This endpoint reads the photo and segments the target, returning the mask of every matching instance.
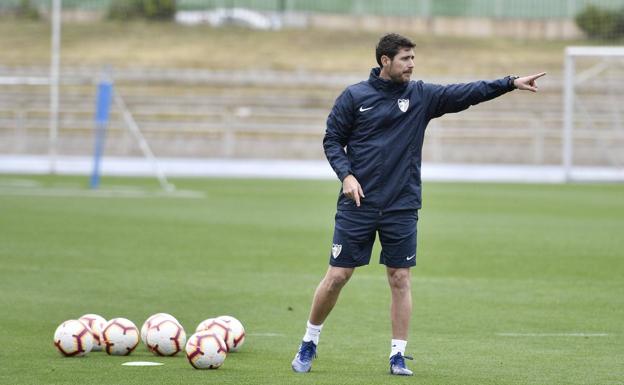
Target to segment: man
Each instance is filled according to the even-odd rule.
[[[497,80],[443,86],[410,80],[414,66],[414,44],[407,38],[394,33],[381,37],[376,49],[376,58],[380,68],[373,68],[368,80],[348,87],[337,99],[328,119],[323,145],[328,161],[342,183],[341,193],[338,198],[333,241],[328,270],[315,291],[305,335],[292,364],[294,372],[309,372],[315,356],[322,325],[334,306],[343,287],[353,274],[355,268],[369,263],[373,244],[378,231],[382,249],[379,262],[386,266],[391,293],[391,315],[392,334],[390,358],[390,373],[394,375],[413,375],[405,364],[405,352],[412,309],[410,270],[416,263],[416,247],[418,211],[421,207],[421,157],[425,129],[429,121],[447,113],[458,112],[516,89],[537,91],[535,80],[546,73],[523,77],[510,76]]]

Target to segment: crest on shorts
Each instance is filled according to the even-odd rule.
[[[398,99],[397,103],[398,103],[399,108],[402,112],[406,112],[409,107],[409,99]]]
[[[339,255],[340,254],[342,249],[342,245],[340,244],[333,244],[332,247],[332,255],[335,260]]]

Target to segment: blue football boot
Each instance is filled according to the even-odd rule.
[[[317,345],[312,341],[307,341],[309,342],[302,341],[298,352],[293,360],[291,365],[293,370],[296,372],[301,373],[309,372],[311,369],[313,359],[316,358],[316,351]]]
[[[390,365],[390,374],[395,375],[408,376],[412,376],[413,372],[406,367],[404,358],[405,359],[413,360],[413,358],[408,356],[403,356],[400,352],[390,357],[389,361]]]

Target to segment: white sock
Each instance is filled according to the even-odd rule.
[[[307,327],[306,332],[303,338],[303,342],[313,341],[316,346],[319,342],[319,338],[321,331],[323,325],[314,325],[307,321]]]
[[[392,339],[391,342],[391,350],[390,357],[391,357],[400,352],[402,356],[406,355],[404,354],[406,349],[407,341],[405,340]]]

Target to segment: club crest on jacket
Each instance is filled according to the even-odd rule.
[[[399,108],[402,112],[406,112],[409,107],[409,99],[398,99],[398,104]]]

